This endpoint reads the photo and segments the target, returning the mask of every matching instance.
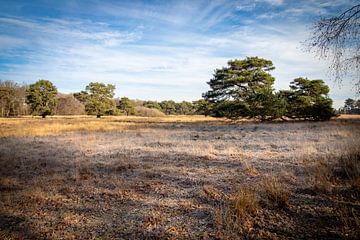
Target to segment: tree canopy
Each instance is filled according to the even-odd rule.
[[[273,65],[272,61],[257,57],[248,57],[242,60],[237,59],[228,61],[228,67],[224,67],[221,69],[216,69],[213,77],[208,83],[211,89],[202,95],[205,99],[214,105],[213,112],[215,116],[224,116],[230,118],[246,117],[259,118],[263,120],[270,118],[275,118],[283,113],[279,113],[273,116],[274,111],[268,109],[275,105],[282,109],[284,108],[279,106],[283,103],[278,97],[274,95],[272,86],[275,80],[275,79],[269,72],[275,68]]]
[[[31,112],[34,115],[39,115],[43,117],[44,118],[48,115],[52,114],[57,104],[57,99],[56,97],[57,93],[57,89],[50,81],[46,80],[40,80],[35,83],[30,85],[27,91],[26,102],[27,103],[29,104]]]
[[[120,111],[124,113],[128,116],[129,115],[135,115],[135,107],[131,100],[130,99],[126,97],[122,97],[119,101],[117,105],[117,107]]]
[[[154,108],[160,110],[161,110],[161,106],[160,105],[157,101],[144,101],[143,104],[144,107],[150,108]]]
[[[269,72],[275,68],[270,60],[268,60],[256,57],[248,57],[242,61],[237,59],[228,61],[228,67],[224,67],[221,69],[216,69],[212,79],[208,83],[211,89],[211,90],[202,95],[210,102],[217,102],[225,100],[234,100],[246,102],[249,97],[265,88],[270,88],[275,80]]]
[[[332,100],[328,96],[329,91],[329,87],[321,80],[310,80],[306,78],[301,78],[301,77],[293,80],[290,84],[290,90],[286,91],[281,91],[280,93],[287,101],[287,107],[286,116],[290,118],[310,119],[317,120],[327,120],[334,116],[335,116],[334,111],[332,107]]]
[[[77,99],[85,104],[85,111],[90,115],[96,115],[98,118],[104,115],[112,114],[112,113],[116,108],[115,102],[113,98],[115,94],[115,86],[111,84],[107,84],[96,82],[91,82],[86,87],[85,91],[79,93],[73,94]]]
[[[360,114],[360,99],[356,100],[349,98],[345,100],[344,106],[342,110],[341,111],[342,113],[351,114]]]
[[[176,114],[176,102],[172,100],[165,100],[159,103],[159,104],[163,112],[168,115],[172,114]]]
[[[208,83],[212,89],[203,94],[204,102],[202,102],[211,115],[217,117],[225,117],[235,119],[242,117],[253,118],[263,120],[271,120],[285,117],[302,119],[323,120],[327,120],[334,116],[334,110],[332,107],[332,100],[328,97],[329,87],[321,80],[310,80],[306,78],[298,78],[291,82],[290,86],[290,90],[274,92],[273,85],[275,79],[269,72],[275,68],[270,60],[257,57],[248,57],[242,60],[230,60],[227,67],[215,70],[214,76]]]

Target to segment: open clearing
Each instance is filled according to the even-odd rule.
[[[343,117],[329,122],[302,122],[274,123],[234,122],[202,117],[135,118],[113,117],[98,119],[91,117],[53,117],[48,119],[32,118],[0,119],[0,239],[71,239],[88,238],[105,239],[230,239],[239,238],[336,239],[342,238],[357,239],[360,231],[360,202],[358,185],[332,176],[338,159],[349,154],[358,153],[360,148],[360,118],[347,119]],[[252,192],[250,203],[257,201],[251,212],[237,204],[244,190]]]

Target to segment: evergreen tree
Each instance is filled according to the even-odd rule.
[[[204,99],[199,99],[201,100],[194,101],[193,103],[195,110],[195,114],[197,114],[207,116],[211,114],[212,110],[212,104],[208,101]]]
[[[168,115],[175,114],[176,114],[176,103],[172,100],[167,100],[160,102],[161,110],[161,111]]]
[[[329,91],[329,87],[321,80],[310,80],[306,78],[297,78],[291,82],[290,86],[290,90],[284,91],[280,91],[282,96],[287,99],[287,111],[286,116],[290,118],[306,119],[319,120],[327,120],[336,115],[332,105],[332,100],[328,96]]]
[[[230,118],[246,117],[257,118],[263,120],[276,118],[282,113],[278,111],[274,112],[273,104],[284,105],[284,101],[280,99],[281,97],[273,94],[273,88],[272,86],[275,80],[269,72],[275,68],[272,63],[272,61],[257,57],[247,57],[246,59],[242,60],[235,59],[228,62],[228,66],[221,69],[216,69],[213,77],[208,83],[211,89],[211,90],[202,95],[206,100],[213,104],[213,116],[224,116]],[[281,108],[284,109],[282,105]]]
[[[99,118],[104,115],[110,115],[114,112],[116,108],[116,104],[113,98],[115,94],[115,86],[111,84],[107,84],[96,82],[91,82],[87,87],[86,85],[86,90],[79,94],[78,98],[82,99],[85,103],[85,111],[90,115],[95,115]]]
[[[135,107],[131,100],[129,98],[125,97],[124,97],[120,99],[118,104],[117,107],[117,108],[128,116],[131,115],[135,115]]]
[[[57,99],[56,97],[57,93],[57,89],[50,81],[46,80],[40,80],[33,84],[30,85],[28,90],[27,91],[26,101],[30,106],[31,113],[34,115],[39,115],[43,117],[44,118],[48,115],[52,114],[57,104]]]
[[[149,108],[154,108],[160,110],[161,110],[161,108],[160,104],[156,101],[144,101],[143,106]]]
[[[179,103],[176,103],[176,114],[183,115],[190,115],[194,113],[194,107],[192,103],[191,102],[183,101]]]

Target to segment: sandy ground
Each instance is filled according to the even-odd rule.
[[[315,182],[319,169],[319,163],[327,163],[360,146],[360,119],[348,119],[324,122],[272,123],[265,124],[245,122],[166,121],[162,122],[144,121],[132,121],[124,127],[86,129],[67,131],[46,136],[9,136],[0,138],[0,238],[5,239],[205,239],[231,239],[234,235],[240,238],[297,239],[337,239],[342,238],[357,239],[359,231],[355,229],[360,226],[360,205],[359,192],[344,184],[331,183],[326,190]],[[252,223],[243,231],[229,231],[221,217],[226,199],[230,199],[238,190],[245,187],[255,192],[259,203],[256,213],[245,221]],[[263,188],[264,183],[275,177],[289,195],[286,207],[277,208],[270,205]],[[40,119],[31,119],[42,124],[48,124]],[[128,121],[111,119],[123,123]],[[70,119],[67,124],[78,120]]]

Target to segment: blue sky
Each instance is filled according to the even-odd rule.
[[[201,0],[183,1],[127,1],[71,0],[67,1],[35,0],[28,1],[0,0],[0,79],[28,83],[32,83],[40,79],[49,79],[57,86],[59,91],[67,93],[83,90],[90,81],[116,84],[116,97],[127,96],[134,99],[149,99],[156,100],[173,99],[177,101],[200,99],[202,93],[208,90],[207,82],[212,76],[214,69],[224,67],[229,59],[259,56],[272,60],[276,68],[272,73],[276,78],[275,89],[288,89],[289,83],[296,77],[303,76],[312,79],[324,79],[331,89],[330,95],[333,99],[336,107],[343,105],[344,99],[356,96],[352,81],[345,79],[341,85],[332,82],[328,74],[327,63],[319,60],[312,54],[304,51],[301,43],[309,37],[311,24],[321,16],[329,16],[337,14],[356,3],[356,1],[335,0],[331,1],[315,0],[311,1],[281,0],[243,0],[237,1],[223,0],[205,1]]]

